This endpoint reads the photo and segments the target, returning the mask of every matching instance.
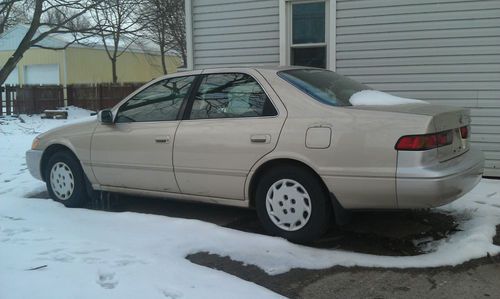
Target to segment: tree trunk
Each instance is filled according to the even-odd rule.
[[[21,54],[17,56],[14,55],[8,59],[4,66],[0,69],[0,86],[4,85],[5,82],[12,71],[16,68],[17,64],[21,59],[23,57],[21,52]]]
[[[181,54],[183,62],[183,66],[187,68],[187,57],[185,52],[182,52]]]
[[[40,25],[40,19],[42,12],[42,7],[43,1],[35,1],[35,8],[30,26],[20,43],[16,50],[13,54],[2,67],[0,70],[0,87],[4,84],[7,78],[17,65],[22,58],[24,54],[31,46],[31,42],[37,31]]]
[[[113,59],[111,59],[112,67],[112,81],[113,83],[117,83],[118,82],[117,71],[117,67],[116,62],[117,64],[117,59],[115,58]]]
[[[165,56],[166,54],[165,47],[162,45],[160,45],[161,62],[162,64],[163,74],[165,75],[169,74],[168,73],[166,62],[166,58]]]
[[[174,39],[177,44],[179,48],[178,48],[181,53],[180,52],[183,62],[183,66],[186,67],[187,67],[187,56],[186,52],[187,52],[185,44],[185,40],[182,39],[177,36],[175,36]]]
[[[0,70],[0,86],[4,84],[10,74],[16,67],[18,63],[23,57],[24,53],[30,48],[31,44],[30,42],[34,35],[34,32],[28,31],[18,47],[11,57],[7,61]]]

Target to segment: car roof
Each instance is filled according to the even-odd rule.
[[[292,70],[297,69],[319,69],[317,68],[301,66],[290,66],[268,65],[263,66],[233,66],[214,68],[208,68],[192,70],[185,70],[178,72],[162,76],[155,79],[150,82],[151,83],[161,80],[174,77],[178,77],[195,75],[199,75],[205,73],[225,71],[229,71],[230,72],[234,70],[235,72],[242,71],[247,71],[254,70],[268,72],[272,72],[276,73],[280,71]]]
[[[202,69],[200,70],[204,72],[207,71],[216,71],[229,69],[233,69],[244,70],[244,69],[251,70],[261,70],[276,71],[280,71],[298,69],[315,69],[311,67],[299,66],[290,66],[268,65],[264,65],[262,66],[232,66],[226,67],[212,68],[208,68]]]

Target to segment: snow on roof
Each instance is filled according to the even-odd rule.
[[[413,104],[429,104],[428,102],[420,100],[404,98],[396,96],[383,92],[375,90],[365,90],[354,93],[349,100],[353,106],[370,105],[390,105]]]
[[[80,33],[76,34],[68,33],[57,33],[49,35],[38,44],[43,47],[54,48],[60,48],[64,47],[69,43],[75,42],[75,38],[79,38],[79,42],[69,45],[69,48],[82,48],[105,49],[103,40],[99,37],[90,35],[86,37],[85,35]],[[17,48],[29,27],[28,25],[18,24],[0,36],[0,51],[13,51]],[[145,40],[135,41],[127,48],[129,43],[125,40],[121,40],[119,47],[120,51],[125,49],[129,52],[134,52],[154,54],[160,54],[155,44]],[[47,26],[41,26],[37,34],[45,32],[51,28]],[[168,54],[178,56],[178,54],[174,51],[172,51]],[[105,43],[109,45],[113,42],[109,40]]]

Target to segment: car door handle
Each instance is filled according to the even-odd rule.
[[[258,135],[252,135],[250,138],[251,142],[254,143],[269,143],[271,139],[271,136],[268,134],[260,134]]]
[[[155,138],[155,142],[158,143],[169,143],[170,141],[170,136],[159,136]]]

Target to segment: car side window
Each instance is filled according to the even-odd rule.
[[[215,74],[205,75],[202,79],[200,86],[195,96],[189,119],[235,118],[249,117],[270,116],[278,115],[276,110],[262,88],[255,79],[249,75],[240,73],[226,73],[222,74]]]
[[[116,119],[117,123],[139,122],[168,121],[176,120],[183,101],[187,98],[191,86],[195,78],[194,76],[188,76],[186,77],[180,77],[172,78],[160,81],[148,87],[137,94],[120,107]]]

